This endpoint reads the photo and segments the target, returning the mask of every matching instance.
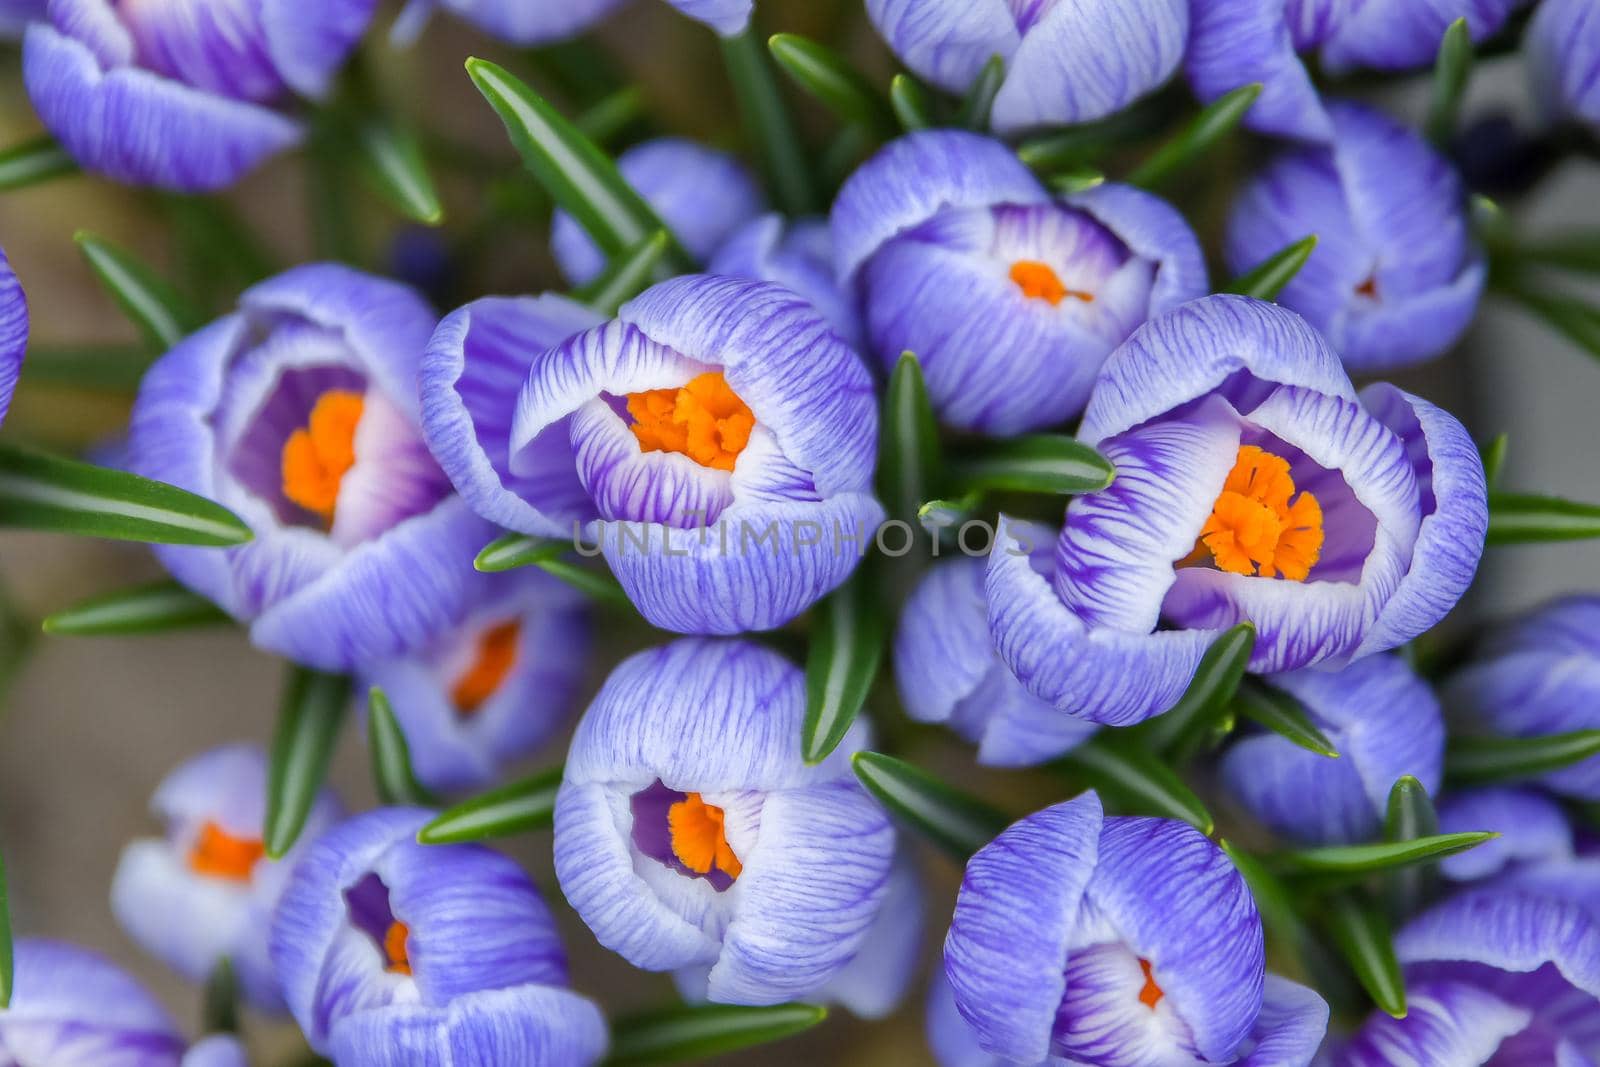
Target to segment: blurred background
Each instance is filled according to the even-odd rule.
[[[222,313],[253,275],[328,252],[314,237],[315,204],[337,204],[342,254],[366,267],[400,275],[423,287],[443,311],[481,294],[534,292],[561,284],[546,250],[545,204],[461,67],[469,54],[494,58],[571,108],[573,75],[616,73],[640,88],[641,113],[610,143],[612,148],[665,131],[744,152],[731,93],[713,35],[653,0],[640,0],[611,19],[582,52],[520,54],[441,17],[414,48],[396,52],[383,41],[392,9],[381,19],[363,58],[389,102],[427,134],[434,174],[446,199],[446,222],[435,232],[405,225],[362,185],[331,201],[317,192],[314,159],[281,158],[228,194],[225,201],[259,246],[251,255],[221,262],[204,237],[225,217],[205,203],[124,190],[100,180],[75,176],[0,196],[0,240],[30,295],[34,348],[52,356],[27,365],[3,437],[72,452],[116,449],[140,365],[135,332],[96,283],[71,240],[76,230],[89,229],[137,252],[212,311]],[[238,630],[217,628],[157,637],[89,640],[38,636],[37,619],[88,596],[161,576],[141,548],[0,531],[0,830],[18,933],[75,940],[110,954],[161,993],[182,1021],[197,1020],[200,996],[139,953],[111,918],[107,897],[121,846],[157,829],[145,806],[158,781],[182,760],[221,742],[271,739],[284,665],[252,649]],[[1480,441],[1507,431],[1511,448],[1502,486],[1600,501],[1600,364],[1513,307],[1491,299],[1459,352],[1394,380],[1458,413]],[[1450,624],[1463,628],[1573,590],[1600,591],[1600,542],[1489,550],[1477,586]],[[891,1067],[932,1062],[921,1038],[921,985],[897,1018],[866,1026],[842,1014],[803,1038],[726,1058],[725,1062]],[[544,887],[562,923],[576,987],[621,1012],[672,1002],[670,979],[636,972],[597,944],[556,893],[546,834],[509,845]],[[759,0],[759,29],[802,33],[839,46],[884,86],[894,67],[855,0]],[[1505,206],[1519,230],[1546,233],[1600,221],[1600,166],[1572,161]],[[976,773],[965,752],[936,733],[918,730],[902,738],[918,761],[1022,811],[1060,798],[1041,775]],[[1230,192],[1267,146],[1238,136],[1185,185],[1179,201],[1214,254]],[[1519,56],[1482,62],[1466,110],[1466,121],[1503,113],[1531,126]],[[0,148],[40,132],[22,88],[16,46],[0,48]],[[929,888],[926,952],[934,961],[960,876],[954,865],[930,852],[920,855]],[[352,809],[375,804],[361,736],[350,729],[340,749],[333,781]],[[658,638],[639,625],[602,627],[602,644],[590,670],[590,693],[621,656]],[[123,382],[75,383],[67,353],[127,346]],[[304,1047],[291,1026],[252,1019],[251,1042],[265,1064],[291,1063]],[[1426,109],[1427,74],[1375,90],[1384,106],[1416,122]],[[1515,145],[1485,136],[1469,146],[1488,165],[1515,165]],[[830,130],[826,116],[796,102],[820,147]],[[562,759],[562,741],[529,762],[544,767]]]

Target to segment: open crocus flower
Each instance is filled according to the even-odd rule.
[[[163,824],[163,837],[132,842],[124,851],[112,888],[112,908],[123,928],[142,946],[191,982],[203,982],[224,958],[231,961],[245,998],[262,1011],[283,1012],[284,1004],[267,950],[267,935],[272,913],[303,845],[279,861],[268,860],[261,837],[267,796],[266,756],[255,746],[237,745],[216,749],[183,765],[167,777],[153,797],[152,809]],[[302,841],[309,841],[337,820],[340,808],[330,791],[321,792],[308,818]]]
[[[1243,297],[1215,296],[1193,302],[1143,327],[1105,364],[1081,426],[1080,438],[1101,450],[1117,469],[1110,488],[1071,500],[1057,547],[1053,581],[1032,569],[1003,520],[986,581],[991,631],[1002,659],[1036,696],[1084,718],[1113,725],[1135,722],[1169,709],[1184,692],[1209,644],[1227,628],[1249,620],[1258,631],[1249,669],[1262,674],[1335,667],[1399,645],[1431,627],[1453,607],[1475,572],[1488,527],[1485,479],[1477,450],[1463,427],[1448,412],[1384,383],[1356,392],[1327,342],[1292,311]]]
[[[245,1067],[244,1053],[235,1040],[224,1037],[208,1039],[186,1052],[186,1042],[173,1019],[161,1003],[133,978],[96,953],[69,944],[32,938],[19,940],[15,945],[13,993],[9,1007],[0,1009],[0,1063],[22,1067]]]
[[[1500,835],[1468,850],[1445,858],[1439,866],[1444,876],[1456,881],[1476,881],[1534,865],[1559,864],[1572,860],[1574,852],[1573,830],[1562,807],[1552,797],[1528,788],[1492,787],[1445,795],[1438,803],[1438,820],[1441,833],[1488,830]]]
[[[735,229],[764,210],[764,194],[746,167],[733,156],[686,139],[662,138],[632,146],[617,157],[618,168],[630,187],[646,201],[692,257],[705,262]],[[605,255],[570,214],[557,209],[551,224],[551,251],[566,278],[574,285],[583,285],[601,274],[605,266]]]
[[[929,569],[904,604],[893,647],[895,675],[903,706],[914,720],[945,724],[978,747],[978,763],[994,766],[1028,766],[1058,757],[1088,738],[1098,726],[1059,710],[1029,693],[997,656],[988,627],[984,593],[985,561],[965,556],[941,562]],[[1033,562],[1047,578],[1053,565],[1054,533],[1047,528],[1017,525],[1011,530],[1030,543]]]
[[[1201,251],[1185,220],[1164,201],[1129,186],[1106,184],[1072,196],[1055,197],[1002,143],[970,133],[947,130],[913,133],[886,146],[847,181],[834,204],[832,219],[836,274],[864,309],[868,346],[887,372],[906,350],[917,354],[932,402],[942,421],[957,428],[1002,435],[1062,423],[1081,411],[1096,373],[1110,352],[1147,319],[1208,291]]]
[[[271,931],[271,952],[290,1008],[311,1046],[343,1067],[414,1067],[418,1064],[493,1064],[497,1067],[586,1067],[605,1053],[607,1029],[595,1004],[568,989],[565,957],[550,913],[526,874],[505,856],[478,845],[422,846],[414,837],[432,815],[423,810],[387,808],[350,819],[323,836],[303,857],[284,893]]]
[[[844,581],[854,569],[883,513],[871,492],[878,422],[871,380],[858,358],[804,299],[774,284],[710,276],[684,276],[659,284],[624,306],[616,320],[575,333],[595,317],[560,298],[476,301],[442,322],[423,364],[424,423],[430,441],[463,496],[484,516],[522,533],[595,542],[639,610],[658,627],[692,633],[733,633],[781,626]],[[504,383],[523,380],[519,397]]]
[[[818,996],[863,949],[887,891],[895,836],[882,810],[867,796],[850,771],[850,757],[866,740],[859,724],[820,765],[807,766],[800,750],[805,707],[805,674],[778,654],[749,642],[688,639],[626,659],[612,674],[581,722],[571,748],[555,809],[555,867],[564,894],[601,943],[644,970],[677,972],[680,987],[690,998],[740,1004],[772,1004]]]
[[[1019,820],[969,861],[945,946],[945,969],[956,1007],[980,1049],[1004,1062],[1020,1065],[1178,1063],[1305,1065],[1324,1036],[1328,1007],[1314,992],[1282,980],[1266,986],[1262,924],[1246,884],[1223,852],[1192,826],[1168,819],[1104,816],[1098,796],[1092,792]],[[952,1058],[952,1067],[984,1062]]]
[[[1279,303],[1299,313],[1327,337],[1352,373],[1380,372],[1435,357],[1455,345],[1474,318],[1488,273],[1485,258],[1470,233],[1464,188],[1453,167],[1414,131],[1373,110],[1352,104],[1334,104],[1328,109],[1336,137],[1328,146],[1306,146],[1286,152],[1245,188],[1234,206],[1228,229],[1227,258],[1235,273],[1242,273],[1297,240],[1314,233],[1319,243],[1306,264],[1277,298]]]
[[[1553,118],[1571,117],[1600,130],[1600,9],[1588,0],[1542,0],[1530,23],[1524,45],[1535,95],[1546,115]]]
[[[1351,843],[1375,838],[1382,824],[1394,781],[1407,774],[1418,779],[1430,795],[1437,795],[1442,773],[1445,730],[1438,702],[1431,690],[1399,656],[1386,654],[1367,657],[1337,671],[1303,670],[1266,679],[1297,700],[1340,755],[1332,759],[1313,753],[1272,732],[1257,733],[1234,744],[1223,758],[1221,772],[1230,793],[1267,826],[1291,840],[1316,844]]]
[[[422,440],[416,382],[418,363],[435,319],[420,297],[404,287],[333,264],[300,266],[246,291],[237,310],[183,341],[148,371],[135,406],[130,435],[131,466],[138,472],[219,501],[242,517],[256,535],[251,543],[229,550],[159,547],[157,553],[175,577],[250,626],[254,642],[304,664],[341,671],[423,647],[463,619],[472,594],[472,560],[494,531],[456,496]]]
[[[24,72],[29,94],[42,121],[82,166],[122,182],[189,192],[211,191],[230,185],[266,158],[298,143],[303,131],[285,108],[297,96],[320,98],[373,17],[377,0],[322,0],[312,5],[286,0],[50,0],[49,19],[30,26],[25,41]]]
[[[1395,937],[1395,949],[1405,972],[1408,1014],[1399,1021],[1377,1011],[1351,1041],[1333,1051],[1330,1061],[1336,1067],[1387,1067],[1398,1062],[1456,1067],[1519,1067],[1538,1063],[1582,1067],[1600,1056],[1600,926],[1576,903],[1516,888],[1488,888],[1468,891],[1442,903],[1411,922]]]
[[[529,754],[570,721],[588,661],[590,634],[584,598],[576,589],[531,567],[517,574],[483,582],[483,592],[462,623],[418,653],[363,667],[359,674],[365,686],[381,686],[408,741],[414,770],[422,785],[448,793],[485,786],[496,780],[507,764]]]
[[[619,7],[624,0],[566,0],[560,4],[549,0],[410,0],[394,27],[394,37],[405,44],[416,38],[436,10],[442,9],[503,41],[524,46],[556,41],[578,35]],[[754,0],[668,0],[674,7],[725,35],[738,34],[747,26]]]
[[[21,369],[29,336],[29,312],[25,294],[4,252],[0,248],[0,425],[4,422]]]
[[[867,0],[867,13],[894,53],[918,75],[954,94],[964,94],[993,56],[1005,60],[1005,78],[993,103],[992,124],[997,131],[1011,132],[1046,124],[1075,124],[1108,116],[1163,85],[1178,67],[1189,33],[1189,4],[1183,0]]]
[[[861,352],[863,342],[860,322],[853,302],[838,285],[834,277],[831,235],[826,221],[819,219],[788,220],[774,212],[749,220],[724,241],[708,264],[708,273],[774,282],[806,298],[844,340]]]
[[[1447,679],[1443,692],[1446,706],[1462,729],[1499,736],[1534,737],[1600,727],[1600,595],[1574,595],[1550,602],[1490,633],[1476,660]],[[1556,792],[1585,800],[1600,800],[1600,759],[1600,755],[1543,775],[1539,782]]]

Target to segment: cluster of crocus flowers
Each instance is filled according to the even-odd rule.
[[[112,908],[122,926],[136,942],[191,982],[204,982],[224,960],[232,966],[243,995],[259,1010],[278,1013],[286,1009],[266,946],[272,915],[289,874],[307,842],[333,824],[341,812],[331,792],[323,791],[308,816],[301,845],[279,860],[268,859],[261,835],[266,813],[267,763],[263,752],[249,745],[233,745],[202,754],[171,773],[156,792],[151,807],[163,825],[163,837],[133,841],[123,853],[112,888]]]
[[[1222,850],[1189,825],[1166,819],[1104,816],[1098,796],[1090,792],[1020,820],[972,857],[967,868],[944,950],[944,971],[960,1021],[943,1017],[929,1026],[945,1067],[974,1067],[973,1046],[1004,1064],[1125,1063],[1307,1064],[1327,1029],[1328,1007],[1315,993],[1265,972],[1262,922],[1243,879]],[[935,994],[934,1012],[946,1010],[941,994]]]
[[[167,1009],[132,977],[96,953],[68,944],[38,938],[17,941],[13,958],[15,987],[9,1006],[0,1010],[0,1062],[34,1067],[247,1067],[244,1049],[229,1036],[212,1036],[190,1046]]]
[[[600,942],[642,969],[673,972],[686,996],[725,1003],[770,1004],[822,996],[848,997],[847,968],[866,947],[887,894],[896,838],[886,816],[851,775],[848,758],[866,742],[859,724],[823,763],[806,765],[799,745],[805,710],[805,675],[780,655],[750,642],[686,639],[624,660],[586,712],[571,746],[555,810],[555,866],[563,893]],[[901,961],[914,953],[887,952],[881,942],[874,949]],[[891,980],[881,977],[864,984],[868,993]]]
[[[995,129],[1008,133],[1036,126],[1082,123],[1110,115],[1160,87],[1179,67],[1189,34],[1190,17],[1188,0],[867,0],[868,15],[894,53],[920,76],[954,94],[965,93],[994,56],[1004,61],[1004,76],[994,100],[992,119]]]
[[[884,512],[870,491],[878,433],[872,381],[857,356],[807,301],[773,283],[690,274],[656,285],[622,307],[616,319],[596,325],[594,314],[558,297],[476,300],[441,322],[422,367],[423,423],[429,442],[463,498],[485,517],[518,532],[583,541],[598,548],[640,612],[656,626],[685,633],[733,633],[781,626],[841,583],[853,572]]]
[[[294,268],[245,292],[238,310],[185,339],[148,371],[135,406],[130,434],[130,462],[136,471],[218,501],[243,518],[255,534],[252,542],[227,551],[165,546],[156,551],[175,577],[249,626],[256,644],[308,665],[341,671],[422,649],[461,621],[474,600],[471,560],[494,531],[458,498],[422,438],[416,386],[419,361],[436,319],[419,296],[404,286],[332,264]]]
[[[906,350],[917,355],[935,411],[949,427],[1000,435],[1062,424],[1080,412],[1105,357],[1147,319],[1207,292],[1207,276],[1198,243],[1183,218],[1168,203],[1133,187],[1108,183],[1078,194],[1055,196],[1002,143],[970,133],[942,130],[911,134],[886,146],[845,182],[831,214],[837,278],[862,306],[867,348],[887,372]]]
[[[1072,500],[1056,546],[1053,578],[1038,573],[1003,519],[986,582],[991,634],[1001,657],[1031,692],[1061,710],[1108,725],[1133,723],[1171,708],[1190,682],[1207,647],[1227,628],[1249,620],[1258,631],[1249,667],[1260,674],[1335,667],[1399,645],[1428,629],[1453,607],[1475,572],[1488,525],[1485,478],[1477,450],[1463,427],[1449,413],[1391,386],[1377,383],[1357,393],[1328,343],[1293,312],[1247,298],[1218,295],[1193,302],[1142,327],[1103,367],[1080,428],[1080,438],[1104,452],[1117,471],[1111,487]]]
[[[1434,357],[1453,347],[1473,320],[1486,282],[1487,264],[1470,231],[1463,185],[1452,166],[1411,129],[1365,107],[1337,102],[1326,109],[1334,136],[1330,144],[1302,146],[1285,152],[1245,186],[1234,206],[1228,229],[1227,256],[1231,267],[1241,274],[1306,235],[1316,235],[1318,244],[1307,263],[1282,291],[1279,302],[1301,314],[1327,338],[1352,373],[1380,372]]]
[[[282,898],[271,928],[271,954],[290,1009],[313,1048],[345,1067],[412,1067],[419,1063],[491,1063],[501,1067],[585,1067],[601,1058],[609,1040],[598,1007],[567,988],[566,959],[547,907],[525,873],[507,857],[478,845],[421,846],[414,838],[431,814],[417,809],[385,808],[352,818],[322,836],[297,865]]]
[[[227,0],[207,5],[207,17],[196,17],[191,4],[149,0],[51,0],[47,18],[31,25],[25,39],[24,72],[30,97],[42,121],[81,165],[123,183],[191,192],[211,191],[230,185],[268,157],[298,143],[304,131],[288,109],[295,97],[321,98],[367,27],[377,8],[376,0],[322,0],[305,12],[297,0]]]
[[[1361,659],[1338,671],[1303,670],[1269,677],[1266,682],[1296,700],[1338,753],[1337,759],[1310,752],[1277,734],[1265,731],[1245,737],[1231,746],[1220,763],[1223,780],[1232,795],[1263,823],[1287,839],[1316,844],[1352,843],[1374,839],[1381,829],[1392,785],[1402,776],[1414,777],[1431,795],[1437,795],[1442,775],[1445,729],[1438,702],[1431,690],[1397,654],[1380,654]]]
[[[0,423],[4,422],[20,372],[29,337],[29,314],[26,296],[4,252],[0,248]]]

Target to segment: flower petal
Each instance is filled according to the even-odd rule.
[[[840,1003],[858,1018],[875,1021],[887,1018],[898,1009],[918,973],[927,907],[917,865],[904,851],[897,856],[891,868],[886,889],[874,919],[854,958],[832,978],[823,992],[828,1000]]]
[[[1269,973],[1265,978],[1263,1004],[1254,1024],[1246,1047],[1238,1052],[1237,1067],[1297,1067],[1310,1061],[1322,1043],[1328,1027],[1329,1007],[1320,995],[1311,989]]]
[[[377,10],[376,0],[331,0],[308,7],[291,0],[262,0],[260,18],[266,37],[266,45],[281,76],[296,93],[311,98],[321,98],[326,94],[334,77],[368,28]]]
[[[1527,789],[1494,787],[1447,795],[1440,803],[1438,816],[1440,832],[1494,831],[1500,835],[1462,853],[1444,858],[1440,868],[1447,877],[1459,881],[1473,881],[1499,873],[1513,865],[1570,859],[1573,853],[1573,832],[1560,805],[1549,796]]]
[[[444,1007],[396,1004],[350,1016],[335,1027],[332,1036],[332,1056],[344,1067],[460,1067],[465,1064],[493,1064],[497,1067],[546,1067],[552,1065],[587,1067],[601,1059],[609,1040],[604,1020],[594,1002],[564,989],[532,984],[473,993],[459,998]]]
[[[1600,126],[1600,25],[1600,15],[1584,0],[1545,0],[1536,9],[1524,37],[1527,65],[1536,98],[1547,116],[1553,117],[1572,114],[1594,126]]]
[[[1246,125],[1261,132],[1306,140],[1327,141],[1334,133],[1312,78],[1297,53],[1296,41],[1286,17],[1284,0],[1212,0],[1196,5],[1186,64],[1187,76],[1198,98],[1207,103],[1248,84],[1261,83],[1264,89],[1245,117]]]
[[[1578,905],[1525,892],[1482,890],[1461,893],[1411,921],[1395,938],[1395,949],[1401,964],[1446,963],[1470,963],[1524,975],[1552,963],[1566,981],[1591,997],[1600,996],[1600,930]]]
[[[840,289],[833,276],[831,234],[825,219],[801,219],[791,223],[775,212],[749,220],[724,241],[707,265],[708,273],[775,282],[805,297],[852,348],[862,349],[861,326],[853,301]]]
[[[1329,72],[1343,72],[1360,66],[1380,70],[1406,70],[1426,66],[1434,61],[1446,31],[1456,19],[1466,18],[1473,43],[1481,42],[1498,31],[1517,8],[1523,6],[1522,0],[1399,0],[1395,3],[1358,5],[1325,45],[1321,56]]]
[[[1064,198],[1065,203],[1092,216],[1128,247],[1134,254],[1158,264],[1147,313],[1153,317],[1209,293],[1210,287],[1203,252],[1186,219],[1166,201],[1134,186],[1109,182]]]
[[[1464,982],[1436,981],[1411,985],[1407,992],[1407,1014],[1402,1020],[1374,1011],[1355,1038],[1340,1050],[1337,1061],[1343,1067],[1392,1067],[1397,1064],[1433,1065],[1451,1067],[1489,1063],[1502,1042],[1526,1028],[1533,1014]]]
[[[897,57],[920,76],[951,93],[965,93],[993,55],[1011,58],[1021,40],[1015,20],[1004,0],[867,0],[867,15]]]
[[[0,423],[4,422],[21,367],[29,333],[29,320],[27,300],[22,288],[2,249],[0,249]]]

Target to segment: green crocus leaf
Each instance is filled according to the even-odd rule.
[[[1115,469],[1111,462],[1094,448],[1070,436],[1051,434],[1034,434],[988,442],[976,449],[955,457],[949,465],[950,480],[964,490],[1029,492],[1056,495],[1073,495],[1097,492],[1108,487],[1115,478]]]
[[[1491,492],[1489,498],[1489,523],[1487,541],[1489,545],[1504,545],[1593,539],[1600,536],[1600,505],[1577,502],[1553,496],[1522,493]]]
[[[1531,779],[1568,767],[1600,754],[1600,730],[1591,729],[1529,737],[1458,737],[1451,739],[1446,752],[1445,769],[1448,780],[1457,785],[1478,785]]]
[[[162,633],[180,629],[229,623],[232,619],[213,603],[172,580],[164,580],[94,597],[46,617],[41,626],[46,633],[64,636],[96,636]]]
[[[1146,188],[1154,188],[1172,179],[1195,163],[1219,141],[1238,127],[1261,93],[1263,87],[1259,82],[1234,89],[1208,106],[1177,136],[1164,145],[1129,177],[1129,183]]]
[[[562,779],[563,769],[558,767],[485,793],[447,809],[418,832],[418,842],[425,844],[448,844],[487,840],[547,829],[552,825],[555,800]]]
[[[802,749],[807,764],[819,764],[837,748],[859,715],[878,672],[885,644],[887,627],[880,604],[876,601],[869,577],[858,569],[857,574],[821,604],[806,663],[807,707],[803,728]]]
[[[900,759],[875,752],[861,751],[852,756],[852,765],[858,778],[872,795],[903,824],[926,837],[959,861],[964,862],[1005,828],[1011,820],[996,808],[944,782],[925,770]]]
[[[367,728],[370,762],[377,794],[384,805],[405,805],[432,806],[438,802],[417,780],[411,760],[409,745],[386,694],[379,686],[373,686],[369,692]]]
[[[1350,895],[1339,895],[1329,903],[1328,922],[1332,939],[1360,983],[1380,1009],[1395,1018],[1404,1018],[1406,1014],[1406,988],[1389,926],[1382,912]]]
[[[346,677],[293,666],[290,671],[269,761],[268,807],[263,835],[268,856],[280,859],[295,845],[325,782],[335,744],[348,711],[350,683]]]
[[[1251,297],[1262,300],[1274,300],[1302,269],[1317,247],[1318,239],[1317,235],[1309,235],[1279,251],[1246,273],[1230,282],[1222,291]]]
[[[779,1041],[811,1029],[825,1020],[829,1011],[820,1005],[796,1003],[770,1006],[702,1005],[679,1007],[616,1021],[613,1025],[611,1050],[604,1067],[647,1067],[690,1062]]]
[[[90,268],[124,313],[135,325],[151,351],[161,353],[168,351],[203,323],[202,317],[174,287],[131,253],[88,231],[78,231],[75,241]]]
[[[1313,722],[1301,703],[1290,693],[1256,680],[1246,680],[1237,691],[1235,705],[1240,714],[1307,750],[1328,758],[1338,758],[1339,754],[1332,743]]]

